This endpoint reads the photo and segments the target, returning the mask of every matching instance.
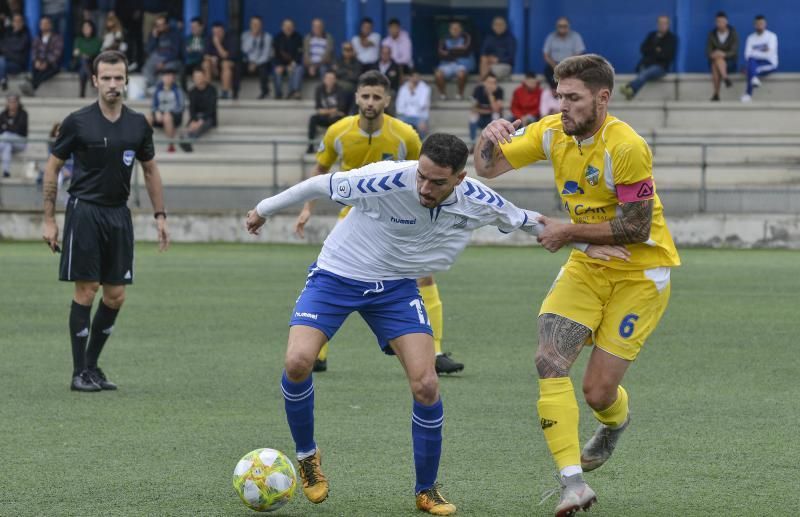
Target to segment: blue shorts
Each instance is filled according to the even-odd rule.
[[[404,335],[414,333],[424,333],[433,335],[429,320],[415,280],[407,279],[373,282],[366,282],[345,278],[319,268],[316,263],[309,267],[309,274],[305,287],[298,298],[290,320],[290,326],[303,325],[319,329],[330,340],[352,312],[358,311],[374,333],[383,352],[390,355],[394,353],[389,345],[389,341]]]

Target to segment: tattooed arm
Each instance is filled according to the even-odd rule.
[[[497,177],[513,168],[500,149],[499,144],[503,142],[511,142],[511,136],[521,124],[520,120],[516,120],[513,124],[503,119],[499,119],[492,122],[483,129],[475,145],[474,160],[474,165],[477,173],[480,177],[491,178]]]
[[[51,154],[46,164],[43,179],[43,205],[44,211],[43,234],[43,239],[55,253],[58,243],[58,228],[55,219],[55,204],[57,196],[57,182],[58,172],[65,162]]]
[[[646,242],[650,236],[653,208],[653,199],[626,203],[621,204],[621,216],[607,222],[592,224],[565,224],[543,216],[539,221],[546,227],[539,235],[538,240],[548,251],[556,251],[568,243],[577,241],[593,244],[603,244],[622,245]]]

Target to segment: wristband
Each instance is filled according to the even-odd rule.
[[[158,211],[153,214],[155,220],[159,218],[159,216],[163,216],[165,220],[167,217],[167,216],[166,212],[162,211]]]

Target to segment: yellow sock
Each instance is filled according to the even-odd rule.
[[[437,285],[435,284],[420,287],[419,290],[424,302],[425,308],[431,323],[436,354],[442,354],[441,344],[443,332],[443,313],[442,304]]]
[[[569,466],[580,465],[580,453],[578,433],[579,411],[572,383],[569,377],[539,379],[540,396],[537,405],[540,422],[549,449],[559,469]]]
[[[602,423],[610,427],[617,427],[624,423],[627,417],[629,408],[628,401],[628,396],[626,390],[620,385],[618,388],[618,395],[617,399],[612,405],[605,409],[600,411],[594,411],[595,417]]]
[[[323,361],[327,360],[328,350],[328,343],[326,342],[320,350],[319,354],[318,355],[318,360]]]

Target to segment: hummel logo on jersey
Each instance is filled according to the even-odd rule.
[[[124,278],[125,279],[127,280],[132,278],[131,271],[129,270],[125,273]]]
[[[318,314],[311,313],[305,312],[295,312],[295,317],[300,318],[306,318],[314,320],[318,320]]]
[[[390,218],[391,222],[399,224],[412,225],[416,224],[416,218],[412,219],[402,219],[391,216]]]
[[[461,229],[466,227],[468,222],[468,218],[464,216],[458,216],[457,220],[456,221],[453,225],[452,227]]]
[[[541,419],[540,420],[540,424],[542,429],[546,429],[551,427],[556,424],[557,424],[557,421],[545,419],[543,418]]]
[[[84,328],[84,329],[77,333],[76,336],[77,337],[88,337],[89,335],[89,330],[88,328]]]

